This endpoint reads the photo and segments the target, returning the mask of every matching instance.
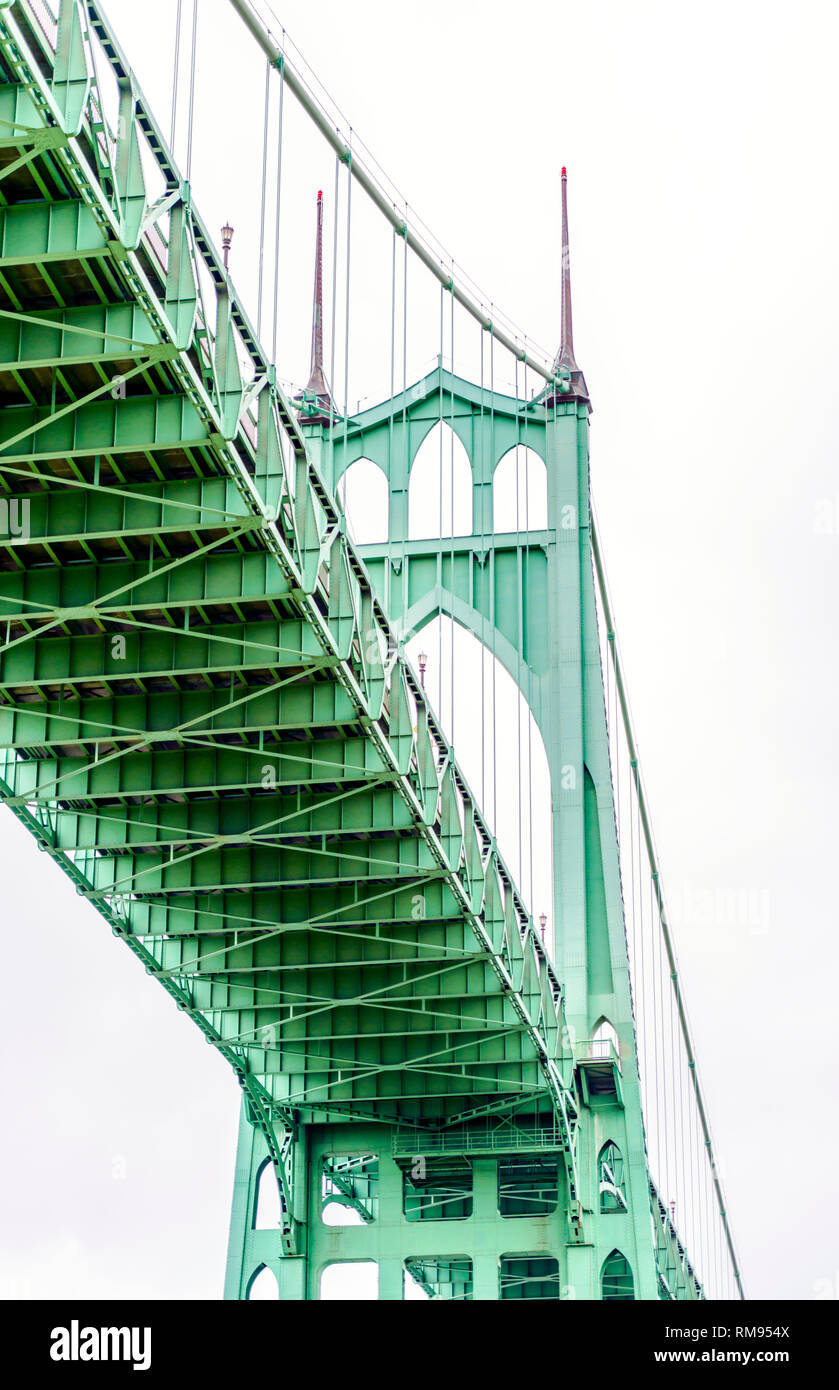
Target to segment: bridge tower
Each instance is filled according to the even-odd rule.
[[[572,1063],[568,1078],[579,1106],[575,1124],[575,1191],[544,1113],[515,1101],[486,1106],[455,1133],[444,1115],[437,1135],[422,1137],[396,1125],[335,1123],[299,1126],[285,1160],[300,1246],[291,1258],[283,1251],[284,1232],[255,1229],[259,1185],[271,1159],[263,1138],[243,1110],[230,1241],[226,1297],[245,1298],[255,1274],[266,1265],[276,1273],[282,1298],[318,1298],[323,1269],[332,1262],[377,1261],[380,1299],[401,1299],[407,1270],[427,1293],[454,1298],[656,1299],[662,1250],[675,1237],[661,1204],[654,1222],[644,1135],[593,571],[589,491],[590,398],[574,354],[566,170],[562,171],[562,334],[554,369],[559,385],[527,403],[454,376],[443,367],[381,405],[339,422],[322,370],[322,203],[319,196],[311,379],[298,404],[309,446],[333,492],[361,458],[379,465],[388,480],[388,542],[359,547],[396,632],[414,634],[444,615],[492,648],[528,701],[548,752],[552,810],[554,962],[565,989],[565,1018]],[[473,535],[412,541],[408,505],[411,468],[423,439],[444,418],[465,447],[472,468]],[[493,482],[500,459],[522,445],[539,454],[547,470],[547,528],[500,534],[494,530]],[[360,1224],[337,1228],[323,1224],[323,1208],[338,1203]],[[688,1266],[677,1297],[702,1296]]]

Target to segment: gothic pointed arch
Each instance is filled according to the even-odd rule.
[[[620,1149],[614,1141],[609,1140],[602,1146],[598,1159],[599,1204],[601,1213],[606,1214],[627,1210],[626,1189],[623,1157]]]
[[[247,1287],[246,1301],[279,1301],[279,1286],[276,1276],[272,1270],[265,1265],[261,1265],[254,1273]]]
[[[620,1055],[619,1041],[617,1031],[609,1019],[603,1016],[596,1025],[592,1035],[592,1056],[597,1059],[609,1060],[612,1050],[618,1059]]]
[[[458,761],[497,838],[501,850],[536,921],[545,913],[545,940],[550,950],[555,926],[549,919],[553,897],[553,868],[550,829],[551,788],[547,748],[534,706],[527,701],[526,683],[512,653],[503,661],[500,649],[495,650],[458,619],[445,615],[430,617],[408,642],[405,653],[418,672],[422,654],[426,689],[446,735],[457,749]],[[502,785],[512,789],[511,794],[501,795]]]
[[[604,1262],[601,1272],[601,1297],[603,1301],[635,1301],[633,1273],[628,1260],[618,1249],[614,1249]]]
[[[253,1218],[253,1230],[277,1230],[281,1221],[281,1205],[276,1173],[273,1162],[270,1158],[266,1158],[258,1170],[255,1184]]]
[[[389,489],[387,477],[380,465],[365,456],[354,461],[343,474],[338,484],[338,495],[343,506],[350,536],[356,545],[369,545],[386,543],[388,539]]]
[[[409,480],[409,539],[421,539],[470,535],[472,531],[472,469],[465,447],[447,421],[441,419],[428,432],[414,457]]]
[[[494,530],[496,534],[515,533],[546,529],[548,524],[547,471],[542,457],[532,448],[524,444],[517,444],[506,452],[496,466],[493,478],[493,508]]]

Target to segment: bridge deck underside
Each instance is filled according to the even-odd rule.
[[[196,334],[179,350],[166,317],[168,284],[147,236],[127,250],[108,231],[91,132],[56,140],[33,156],[29,140],[4,133],[0,150],[0,497],[8,523],[0,551],[0,733],[3,791],[8,803],[245,1076],[256,1079],[274,1104],[314,1116],[347,1113],[433,1122],[488,1108],[555,1109],[545,1075],[559,1052],[559,991],[425,704],[392,651],[363,575],[315,483],[278,392],[270,397],[294,449],[276,448],[277,428],[244,413],[230,429],[211,393],[221,371]],[[30,109],[13,64],[0,73],[3,110]],[[258,494],[272,491],[280,506],[276,523],[258,514]]]

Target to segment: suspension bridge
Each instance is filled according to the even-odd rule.
[[[225,1297],[319,1299],[328,1270],[373,1270],[378,1298],[689,1300],[745,1297],[674,951],[590,496],[590,392],[574,353],[566,173],[562,173],[559,352],[542,352],[486,299],[416,218],[323,93],[267,5],[230,0],[248,31],[265,99],[252,246],[205,226],[190,171],[202,124],[195,92],[199,5],[173,4],[171,111],[160,125],[98,0],[0,0],[0,794],[6,805],[234,1071],[242,1094]],[[311,227],[314,297],[309,380],[296,386],[282,374],[284,285],[302,274],[282,257],[283,218]],[[480,674],[470,698],[481,754],[468,770],[452,745],[461,634],[480,643]],[[534,744],[548,766],[546,905],[534,900]],[[423,526],[411,525],[417,458],[431,440],[440,464]],[[351,409],[370,316],[387,361],[370,372],[371,407]],[[353,516],[368,509],[370,469],[381,479],[385,525],[380,539],[354,540]],[[301,130],[335,180],[322,194],[289,148]],[[451,645],[427,681],[427,656],[408,660],[408,641],[434,629]],[[365,296],[363,283],[374,226],[383,238],[385,294]],[[525,718],[499,730],[495,690],[512,681]],[[468,459],[467,525],[455,524],[454,454]],[[254,305],[235,289],[236,253],[259,268]],[[506,515],[500,518],[497,487],[502,464],[514,482]],[[513,746],[516,786],[505,788],[499,768]],[[502,830],[503,802],[515,805],[515,835]]]

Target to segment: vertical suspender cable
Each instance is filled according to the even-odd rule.
[[[498,765],[497,742],[497,667],[496,636],[497,632],[496,597],[496,586],[497,580],[494,551],[491,551],[490,566],[490,588],[489,599],[492,642],[492,724],[493,812],[492,831],[494,838],[498,837]],[[496,457],[495,387],[495,333],[491,321],[489,330],[490,334],[490,459],[491,475],[494,479]],[[491,310],[491,318],[494,311],[494,305]]]
[[[523,879],[523,840],[522,747],[521,729],[522,721],[521,662],[521,620],[523,600],[519,537],[521,529],[520,522],[520,463],[519,364],[516,358],[514,366],[515,402],[515,517],[518,598],[516,617],[518,636],[516,660],[516,688],[515,693],[516,715],[518,846],[518,881],[520,886]]]
[[[384,601],[390,614],[395,611],[391,599],[391,588],[393,580],[392,559],[392,534],[390,522],[392,510],[393,484],[394,426],[394,409],[390,410],[388,421],[387,462],[386,562],[384,577]],[[396,290],[397,268],[397,240],[396,231],[391,232],[391,282],[390,305],[391,322],[390,347],[390,401],[394,402],[396,391],[395,383],[396,369],[395,359],[396,345]],[[397,647],[402,639],[401,624],[397,636]]]
[[[177,0],[177,7],[175,25],[175,40],[173,74],[170,146],[171,152],[174,158],[174,152],[176,132],[177,102],[179,83],[180,47],[182,20],[182,10],[183,0]]]
[[[651,1016],[650,1036],[654,1077],[656,1152],[656,1169],[655,1178],[662,1200],[666,1202],[666,1122],[663,1108],[662,1089],[658,1082],[662,1073],[661,1048],[659,1035],[660,1013],[660,961],[657,957],[656,946],[658,939],[655,902],[651,901],[650,924],[650,963],[649,972],[652,982],[650,994]],[[645,947],[643,933],[641,939],[642,971],[645,977],[645,993],[647,976],[644,966]],[[631,807],[633,790],[630,776],[627,789]]]
[[[189,103],[186,172],[188,183],[191,178],[193,138],[195,99],[196,75],[197,36],[198,28],[198,0],[193,0],[193,7],[191,40]]]
[[[532,735],[533,728],[532,685],[532,667],[525,657],[527,691],[528,784],[528,830],[531,915],[535,918],[537,914],[534,898],[534,843],[533,810],[533,758]],[[530,537],[529,489],[530,459],[528,439],[530,422],[528,388],[528,366],[525,358],[524,367],[525,439],[525,531]],[[522,577],[523,593],[522,606],[523,610],[521,643],[523,652],[527,650],[526,641],[527,623],[529,615],[525,597],[530,566],[529,538],[525,553]]]
[[[337,321],[337,272],[339,241],[338,218],[340,191],[340,163],[336,156],[335,167],[333,220],[332,294],[330,362],[330,446],[334,453],[333,429],[335,414],[334,398],[335,394]]]
[[[411,478],[412,468],[411,445],[411,433],[407,408],[407,392],[408,368],[407,364],[408,346],[408,271],[409,267],[407,226],[408,222],[408,206],[406,202],[404,213],[403,234],[404,241],[403,250],[402,323],[402,434],[405,452],[405,478],[407,486],[407,497],[403,498],[401,518],[404,522],[404,511],[406,500],[408,509],[407,532],[410,538],[411,506]],[[405,585],[404,566],[399,582]],[[407,610],[407,595],[404,609]],[[419,730],[419,720],[416,729]]]
[[[351,263],[352,241],[351,233],[352,205],[352,178],[351,173],[352,155],[351,150],[348,155],[347,174],[347,228],[344,345],[344,409],[343,432],[343,449],[345,462],[348,455],[349,387],[349,365],[350,351],[349,347],[351,288]],[[346,484],[347,476],[345,471],[343,475],[344,486],[343,497],[344,508],[346,513]],[[369,642],[369,634],[361,634],[365,643]]]
[[[694,1236],[698,1274],[703,1285],[706,1278],[706,1267],[704,1255],[704,1220],[702,1186],[702,1171],[696,1107],[691,1106],[692,1141],[692,1172],[696,1172],[692,1184],[694,1196]]]
[[[257,336],[261,338],[264,288],[264,253],[267,189],[267,167],[271,65],[266,63],[263,140],[260,218],[260,228],[258,268]]]
[[[682,1060],[681,1038],[679,1037],[674,1023],[673,1033],[677,1050],[675,1056],[678,1068],[679,1117],[677,1174],[680,1191],[679,1198],[679,1228],[683,1231],[683,1224],[687,1210],[687,1171],[684,1122],[684,1103],[683,1084],[684,1078]],[[675,1015],[675,1000],[671,988],[671,1008]]]
[[[673,1089],[673,1109],[672,1142],[674,1177],[673,1197],[676,1203],[676,1212],[675,1223],[681,1232],[683,1219],[684,1189],[682,1161],[682,1139],[681,1056],[678,1044],[677,1026],[675,1018],[675,1002],[671,985],[669,992],[670,1027],[670,1063],[672,1071]]]
[[[272,323],[272,362],[276,367],[277,357],[279,293],[280,289],[280,230],[281,226],[284,116],[285,67],[280,63],[280,83],[278,125],[278,140],[276,186],[275,215],[274,274],[273,278],[274,296]]]
[[[349,410],[349,342],[351,299],[352,207],[352,181],[349,164],[348,166],[347,181],[347,230],[346,253],[345,315],[344,368],[344,390],[345,410],[344,431],[346,444]]]
[[[486,528],[486,475],[487,465],[492,466],[488,454],[484,426],[484,355],[485,329],[480,325],[480,420],[478,436],[479,443],[476,464],[481,482],[480,499],[481,553],[484,557],[485,565],[486,548],[484,543]],[[481,617],[481,692],[480,697],[481,719],[481,804],[486,807],[486,676],[485,668],[486,646],[486,605],[482,595],[479,605]],[[493,498],[491,493],[490,502]]]
[[[449,585],[453,601],[455,589],[455,474],[454,462],[455,434],[454,429],[455,413],[453,380],[455,368],[455,302],[453,294],[450,294],[450,361],[452,380],[452,386],[450,394],[450,424],[451,458],[450,493],[451,521],[451,537]],[[450,688],[451,710],[451,745],[454,750],[456,739],[455,687],[455,632],[453,602],[450,617]],[[471,513],[473,492],[469,497]],[[452,284],[454,275],[454,264],[452,264]],[[474,519],[471,527],[474,531]],[[472,478],[470,470],[470,483]]]
[[[688,1170],[688,1178],[687,1182],[688,1194],[688,1205],[690,1213],[690,1242],[689,1249],[693,1250],[697,1248],[696,1240],[697,1224],[695,1217],[695,1200],[694,1169],[695,1148],[694,1143],[694,1129],[695,1107],[691,1105],[688,1096],[688,1103],[686,1109],[687,1122]],[[683,1065],[687,1067],[686,1056]]]
[[[441,283],[440,292],[440,332],[438,410],[439,467],[438,472],[439,501],[438,512],[438,535],[443,538],[443,463],[444,433],[442,426],[444,413],[443,400],[444,315],[445,311],[445,289]],[[437,710],[438,718],[444,719],[442,705],[443,683],[442,661],[443,651],[443,631],[444,617],[442,607],[443,576],[442,571],[442,548],[438,562],[439,566],[437,580],[441,595],[441,610],[437,620],[438,640],[437,683],[438,689]],[[452,470],[453,468],[453,445],[452,447]]]
[[[331,305],[330,369],[329,376],[329,444],[330,476],[335,484],[335,426],[336,416],[334,383],[335,379],[336,302],[337,298],[336,289],[338,237],[339,164],[336,157],[333,211],[333,249],[331,273],[332,280]],[[340,502],[340,487],[335,485],[336,496]]]

